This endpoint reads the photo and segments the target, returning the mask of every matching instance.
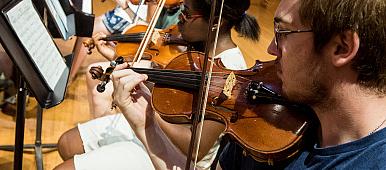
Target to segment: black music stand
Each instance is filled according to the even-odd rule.
[[[73,5],[70,4],[69,0],[34,0],[34,3],[39,5],[46,9],[47,17],[47,22],[48,28],[54,38],[61,38],[67,41],[71,36],[86,37],[91,37],[92,35],[95,15],[91,13],[83,12],[82,9],[82,0],[71,0],[73,3]],[[91,11],[92,9],[92,4],[88,4],[91,5]]]
[[[42,154],[44,148],[49,149],[48,152],[55,151],[57,147],[56,143],[43,144],[41,139],[42,129],[42,117],[43,109],[39,104],[37,107],[36,119],[36,123],[35,144],[20,144],[20,141],[16,142],[15,140],[15,145],[4,145],[0,146],[0,150],[7,151],[15,151],[16,143],[19,143],[19,145],[23,145],[22,151],[16,151],[21,152],[26,151],[23,149],[33,149],[35,154],[35,158],[36,164],[37,169],[40,170],[44,169],[43,164]],[[24,128],[26,98],[28,91],[25,81],[19,73],[17,73],[18,85],[18,89],[20,89],[17,94],[17,101],[18,105],[17,106],[16,129],[15,136],[19,136],[21,140],[24,139]],[[66,56],[66,64],[69,68],[72,62],[73,56],[71,54]],[[21,157],[17,159],[22,159]]]
[[[25,111],[27,88],[29,92],[33,93],[41,108],[50,108],[59,104],[63,101],[65,94],[69,72],[69,68],[45,27],[31,1],[27,0],[6,0],[0,2],[0,40],[4,48],[18,69],[19,83],[19,89],[17,99],[17,108],[14,159],[14,169],[22,169],[24,141]],[[41,149],[45,146],[41,144],[41,133],[42,109],[38,109],[37,121],[37,128],[35,144],[28,147],[35,149],[37,166],[38,169],[42,169]],[[71,64],[71,61],[66,62]]]

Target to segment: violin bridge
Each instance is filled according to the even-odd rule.
[[[158,31],[153,31],[152,37],[151,38],[151,42],[154,44],[158,44],[159,39],[160,41],[161,35]]]
[[[232,94],[232,90],[233,88],[236,84],[236,77],[234,73],[232,71],[228,76],[225,83],[222,93],[223,93],[229,98],[230,98]]]
[[[232,96],[232,90],[233,88],[236,84],[236,77],[234,73],[232,71],[228,76],[225,82],[224,87],[222,91],[219,96],[214,97],[211,105],[218,106],[223,102],[228,99]]]

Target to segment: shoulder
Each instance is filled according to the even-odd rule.
[[[314,148],[308,151],[304,151],[301,155],[288,166],[287,169],[302,169],[306,168],[323,169],[386,169],[386,130],[355,141],[348,143],[332,147],[326,148]]]

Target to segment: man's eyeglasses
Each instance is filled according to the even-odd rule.
[[[188,8],[184,5],[182,8],[181,12],[179,16],[179,18],[180,22],[184,23],[188,20],[192,20],[194,21],[195,19],[203,17],[203,15],[199,14],[195,14],[193,15],[189,13]]]
[[[275,41],[275,43],[278,50],[279,48],[279,42],[282,38],[283,37],[289,34],[296,33],[312,32],[313,30],[309,29],[311,30],[282,30],[279,28],[279,24],[275,22],[274,25]]]

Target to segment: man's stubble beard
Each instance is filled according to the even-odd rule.
[[[319,106],[326,102],[329,95],[329,92],[327,86],[328,80],[326,72],[323,68],[323,64],[322,66],[321,63],[315,63],[317,64],[313,64],[312,68],[310,70],[309,79],[312,79],[310,80],[304,80],[307,81],[298,87],[304,89],[295,90],[287,92],[284,88],[283,95],[285,97],[292,102],[306,104],[310,106]]]

